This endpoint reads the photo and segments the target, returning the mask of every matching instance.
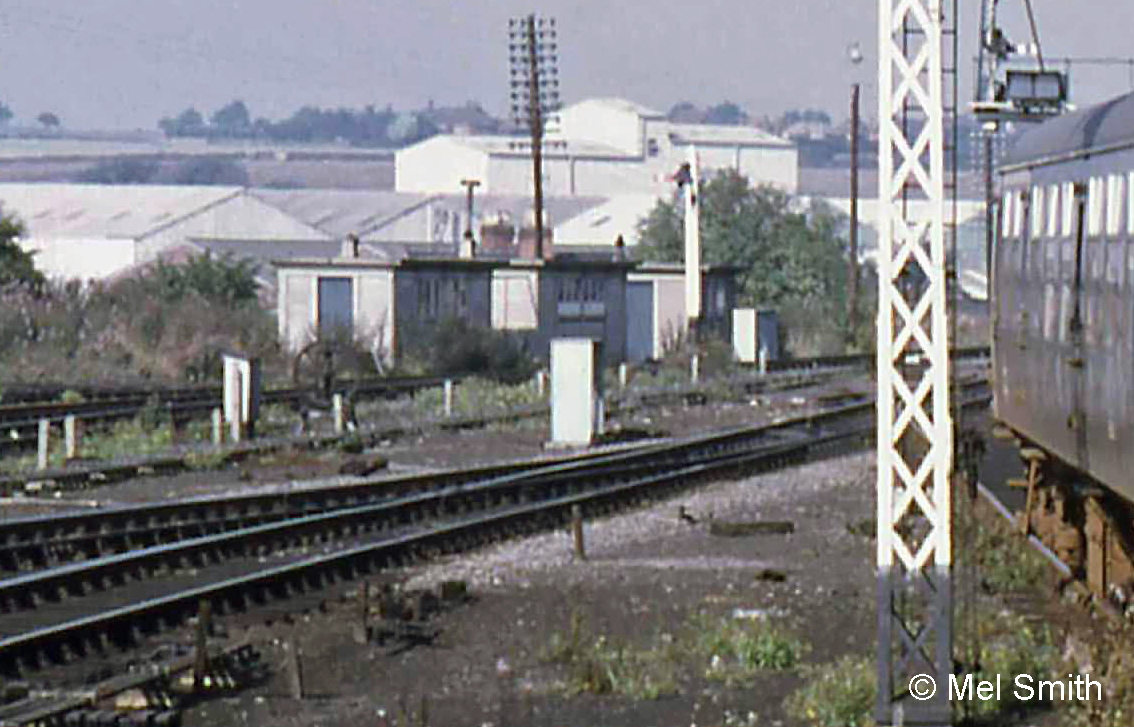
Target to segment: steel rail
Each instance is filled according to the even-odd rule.
[[[401,477],[372,479],[358,483],[258,493],[196,497],[191,499],[0,521],[0,567],[11,572],[43,568],[62,561],[96,557],[244,528],[291,518],[389,500],[410,493],[436,490],[460,484],[553,467],[570,467],[611,456],[601,451],[576,454],[537,462],[526,461]],[[840,411],[859,411],[869,403],[847,404],[753,428],[739,426],[738,431],[770,433],[824,416],[838,416]]]
[[[147,389],[127,390],[109,397],[83,402],[32,402],[16,404],[0,404],[0,426],[8,429],[36,424],[44,418],[58,424],[68,415],[91,419],[111,419],[135,415],[157,399],[157,407],[164,412],[176,415],[210,410],[222,404],[222,393],[220,387],[211,386],[189,389]],[[463,377],[428,376],[422,377],[378,378],[336,382],[337,388],[368,396],[410,392],[426,388],[438,388],[448,379],[458,383]],[[774,360],[766,364],[767,372],[788,372],[819,368],[846,368],[873,364],[873,353]],[[264,404],[294,403],[312,394],[312,389],[291,387],[265,391],[261,399]],[[953,357],[958,360],[989,356],[989,347],[972,347],[953,350]]]
[[[108,552],[117,552],[301,516],[359,505],[546,466],[590,459],[607,454],[601,450],[570,454],[539,461],[520,461],[391,477],[368,478],[358,482],[257,492],[201,496],[183,499],[11,519],[0,521],[0,569],[14,571],[43,567],[64,558],[97,557]]]
[[[873,416],[861,417],[867,407],[854,406],[861,421],[839,431],[822,430],[812,436],[788,441],[770,441],[749,449],[740,448],[745,432],[738,430],[692,438],[674,444],[673,451],[699,446],[710,450],[704,458],[694,462],[668,463],[655,459],[653,471],[641,476],[626,470],[610,474],[612,481],[600,481],[599,476],[562,478],[566,492],[546,488],[539,502],[506,502],[504,498],[480,503],[487,512],[434,524],[373,542],[230,578],[63,622],[29,629],[23,633],[0,639],[0,673],[18,674],[45,661],[60,662],[117,644],[124,647],[139,642],[144,635],[181,622],[194,612],[198,601],[208,598],[219,611],[319,587],[418,557],[428,551],[443,552],[495,537],[526,531],[544,524],[563,522],[572,505],[581,505],[592,514],[621,497],[634,500],[663,493],[666,485],[688,485],[690,480],[729,470],[744,470],[756,464],[790,462],[849,443],[870,438],[874,432]],[[969,400],[968,405],[986,405],[990,397],[986,393]]]

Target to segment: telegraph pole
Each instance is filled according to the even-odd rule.
[[[687,162],[689,173],[689,178],[685,192],[684,219],[686,313],[688,321],[688,331],[691,340],[695,338],[697,325],[701,315],[701,249],[699,219],[700,202],[699,193],[699,169],[696,148],[690,144],[687,154]]]
[[[512,110],[517,125],[527,125],[530,133],[533,169],[534,222],[536,238],[535,253],[538,259],[543,259],[543,203],[542,144],[545,119],[559,107],[557,68],[557,43],[554,19],[538,19],[534,13],[522,18],[509,20]]]
[[[859,191],[858,187],[859,107],[860,86],[855,82],[852,86],[851,100],[850,161],[850,213],[847,314],[848,330],[847,338],[849,344],[853,346],[857,333],[858,261],[858,211]]]

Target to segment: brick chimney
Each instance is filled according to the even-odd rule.
[[[519,257],[523,259],[536,259],[536,247],[535,218],[534,211],[529,211],[524,225],[519,232]],[[553,247],[553,233],[545,209],[543,224],[543,258],[547,260],[553,258],[554,254]]]
[[[481,239],[480,252],[484,254],[500,254],[511,255],[513,248],[513,242],[515,234],[515,228],[510,219],[504,215],[498,215],[494,218],[487,220],[481,225]]]

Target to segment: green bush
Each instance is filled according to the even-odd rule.
[[[766,618],[741,619],[700,614],[692,619],[691,625],[698,654],[709,663],[704,675],[708,678],[734,684],[749,684],[761,670],[785,670],[794,668],[807,650],[806,643],[790,631]]]
[[[803,672],[806,680],[805,684],[786,699],[784,705],[787,714],[814,727],[869,727],[874,724],[872,714],[877,692],[876,663],[871,659],[855,656],[846,656],[837,661],[819,666],[805,666]]]
[[[400,353],[401,367],[434,375],[478,375],[503,381],[515,382],[531,377],[539,366],[528,350],[524,339],[513,332],[485,329],[461,319],[451,319],[432,325],[418,324],[399,333],[403,342]]]

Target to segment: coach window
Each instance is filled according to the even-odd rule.
[[[1089,237],[1096,237],[1102,233],[1104,190],[1103,178],[1099,177],[1090,178],[1088,189],[1088,213],[1087,232]]]
[[[1070,238],[1073,234],[1073,229],[1075,218],[1075,195],[1073,183],[1065,183],[1062,187],[1062,192],[1061,196],[1063,201],[1061,212],[1062,212],[1062,229],[1061,236]]]
[[[1106,202],[1106,234],[1110,237],[1118,235],[1120,227],[1120,217],[1122,209],[1123,193],[1123,177],[1117,173],[1108,176]]]
[[[1134,172],[1128,173],[1127,182],[1126,209],[1126,222],[1128,235],[1134,236]]]
[[[1049,238],[1056,238],[1059,234],[1058,224],[1059,218],[1060,198],[1059,193],[1060,189],[1058,185],[1049,185],[1047,192],[1047,222],[1046,233]]]
[[[1044,216],[1045,190],[1041,187],[1037,186],[1032,189],[1030,202],[1031,216],[1029,228],[1029,238],[1036,238],[1044,236],[1044,225],[1043,227]]]

